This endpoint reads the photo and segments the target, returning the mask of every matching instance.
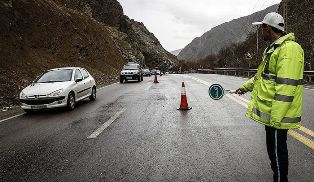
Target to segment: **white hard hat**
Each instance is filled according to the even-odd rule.
[[[251,24],[255,25],[266,24],[270,26],[278,29],[282,31],[286,31],[284,29],[284,19],[280,14],[273,12],[267,14],[266,15],[263,20],[262,22],[255,22]]]

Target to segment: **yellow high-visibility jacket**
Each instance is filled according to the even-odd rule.
[[[304,57],[304,52],[300,45],[295,42],[295,37],[293,33],[291,33],[281,37],[273,44],[264,51],[262,63],[259,65],[257,74],[243,85],[242,89],[246,91],[252,91],[251,101],[250,102],[247,111],[246,116],[260,123],[279,129],[290,129],[299,128],[301,119],[302,109],[303,85]]]

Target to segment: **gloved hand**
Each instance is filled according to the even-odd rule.
[[[246,93],[248,91],[246,91],[242,88],[237,89],[234,93],[240,95],[242,95]]]

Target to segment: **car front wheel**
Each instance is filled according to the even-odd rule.
[[[96,99],[96,89],[95,85],[92,89],[92,92],[89,98],[91,101],[95,101]]]
[[[75,96],[73,92],[70,92],[68,96],[67,103],[67,109],[71,111],[72,110],[74,110],[75,106]]]

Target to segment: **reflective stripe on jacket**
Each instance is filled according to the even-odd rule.
[[[288,129],[299,128],[301,119],[302,109],[303,86],[302,84],[303,80],[304,62],[304,54],[303,50],[299,44],[295,42],[295,38],[293,33],[291,33],[281,37],[270,47],[269,47],[264,51],[262,63],[260,64],[256,75],[245,83],[242,88],[248,91],[252,91],[251,101],[250,102],[247,111],[246,116],[260,123],[279,129]]]

